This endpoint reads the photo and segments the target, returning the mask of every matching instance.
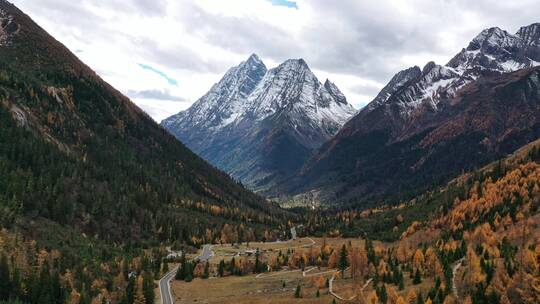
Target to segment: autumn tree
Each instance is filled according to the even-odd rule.
[[[335,251],[332,251],[328,259],[328,268],[333,269],[338,267],[338,258],[339,258],[337,250],[333,250]]]
[[[367,273],[368,263],[367,255],[366,251],[361,248],[352,248],[349,257],[351,269],[351,274],[354,280],[360,279],[360,283],[362,281]]]
[[[425,261],[424,255],[420,249],[417,249],[414,254],[412,264],[414,269],[418,269],[423,270],[424,265]]]
[[[407,295],[407,303],[410,304],[415,304],[418,296],[417,296],[416,292],[414,288],[410,288],[410,289]]]
[[[476,286],[476,284],[483,282],[485,277],[482,272],[480,264],[480,260],[474,249],[469,245],[467,252],[467,265],[466,281],[469,288]]]

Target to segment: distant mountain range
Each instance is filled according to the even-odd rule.
[[[514,35],[498,28],[486,29],[471,41],[469,45],[443,66],[430,62],[422,69],[416,66],[397,73],[372,102],[363,109],[352,119],[305,164],[295,183],[284,191],[292,194],[310,192],[327,200],[364,199],[392,194],[400,195],[441,182],[461,172],[494,160],[537,138],[540,134],[540,87],[538,79],[540,60],[540,24],[533,24],[522,28]]]
[[[323,84],[316,77],[303,59],[290,59],[269,71],[257,55],[251,55],[246,61],[228,71],[223,78],[190,108],[163,121],[162,125],[190,148],[211,163],[230,174],[252,189],[268,194],[298,171],[315,150],[337,133],[344,123],[356,113],[336,85],[328,80]]]
[[[202,157],[252,188],[268,196],[302,196],[330,202],[366,200],[377,197],[399,196],[443,182],[459,173],[501,157],[538,137],[540,117],[536,66],[540,66],[540,23],[521,28],[515,35],[496,27],[484,30],[444,66],[429,62],[422,69],[416,66],[398,72],[373,100],[358,113],[347,103],[345,96],[330,82],[320,83],[302,60],[289,60],[269,71],[257,56],[253,55],[245,62],[227,72],[223,79],[189,109],[163,121],[162,125]]]

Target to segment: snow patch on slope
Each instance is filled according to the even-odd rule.
[[[365,111],[371,111],[387,103],[397,103],[402,110],[398,114],[404,118],[408,117],[417,107],[427,101],[436,109],[438,104],[442,98],[453,98],[461,88],[485,74],[490,72],[505,73],[540,65],[540,22],[520,29],[515,35],[496,27],[483,30],[469,43],[468,47],[460,52],[444,66],[440,66],[430,63],[425,67],[420,76],[410,73],[411,77],[404,78],[405,71],[413,70],[414,68],[402,71],[395,75],[389,83],[370,104],[366,107]]]
[[[278,119],[282,122],[300,129],[298,139],[315,135],[327,138],[334,135],[348,119],[355,115],[357,111],[347,102],[346,98],[336,85],[327,80],[324,85],[316,77],[303,59],[289,59],[273,69],[267,70],[264,64],[257,55],[252,55],[248,60],[229,70],[222,79],[188,109],[161,122],[164,126],[186,142],[193,140],[204,146],[208,138],[217,137],[227,138],[239,128],[251,128],[268,119]],[[310,144],[307,139],[303,144]],[[286,117],[285,122],[281,120]]]
[[[417,106],[424,100],[429,98],[433,106],[437,107],[438,98],[437,100],[437,95],[440,91],[440,90],[445,88],[456,80],[456,78],[451,78],[449,79],[442,79],[435,82],[426,88],[422,90],[422,95],[418,98],[412,101],[411,104],[413,108]]]

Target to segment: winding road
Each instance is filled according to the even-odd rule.
[[[170,287],[170,283],[174,278],[178,267],[175,268],[162,277],[159,281],[159,285],[161,298],[161,304],[174,304],[174,302],[171,291]],[[201,262],[205,262],[212,258],[215,254],[212,249],[214,245],[208,244],[203,246],[202,253],[198,256],[195,259]],[[313,246],[315,243],[314,239],[308,238],[311,242],[310,244],[299,246],[303,248]],[[305,277],[306,275],[304,272],[303,274]]]
[[[161,299],[160,304],[174,304],[174,302],[171,291],[170,287],[170,283],[174,278],[176,274],[178,266],[166,274],[159,280],[159,284]],[[195,258],[202,262],[208,261],[212,257],[214,256],[214,252],[212,250],[213,245],[204,245],[202,253]]]
[[[174,278],[177,271],[178,267],[175,267],[174,269],[169,272],[159,280],[159,285],[161,297],[161,299],[160,303],[163,304],[174,304],[170,288],[170,283]]]
[[[329,281],[329,293],[336,298],[340,300],[346,301],[350,301],[354,300],[357,296],[358,295],[353,295],[353,296],[349,298],[345,298],[339,295],[335,292],[333,290],[333,284],[335,277],[339,272],[337,269],[334,274]],[[367,286],[371,283],[373,279],[371,278],[367,280],[363,286],[362,285],[361,291],[364,291]]]

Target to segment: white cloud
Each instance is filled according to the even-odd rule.
[[[66,45],[106,80],[123,92],[167,92],[169,96],[180,97],[187,102],[136,97],[134,101],[157,120],[188,106],[206,92],[230,67],[239,63],[252,53],[258,53],[268,66],[272,67],[289,58],[304,58],[322,81],[327,78],[335,82],[356,107],[361,107],[371,100],[382,86],[399,70],[415,65],[422,66],[430,60],[444,64],[485,27],[497,26],[514,33],[521,26],[540,21],[536,12],[537,0],[508,1],[428,0],[386,0],[372,1],[344,0],[338,1],[316,0],[279,1],[259,0],[80,0],[11,0],[50,33]],[[141,62],[177,81],[176,86],[159,74],[140,67]],[[283,3],[296,2],[296,9],[274,3]]]

